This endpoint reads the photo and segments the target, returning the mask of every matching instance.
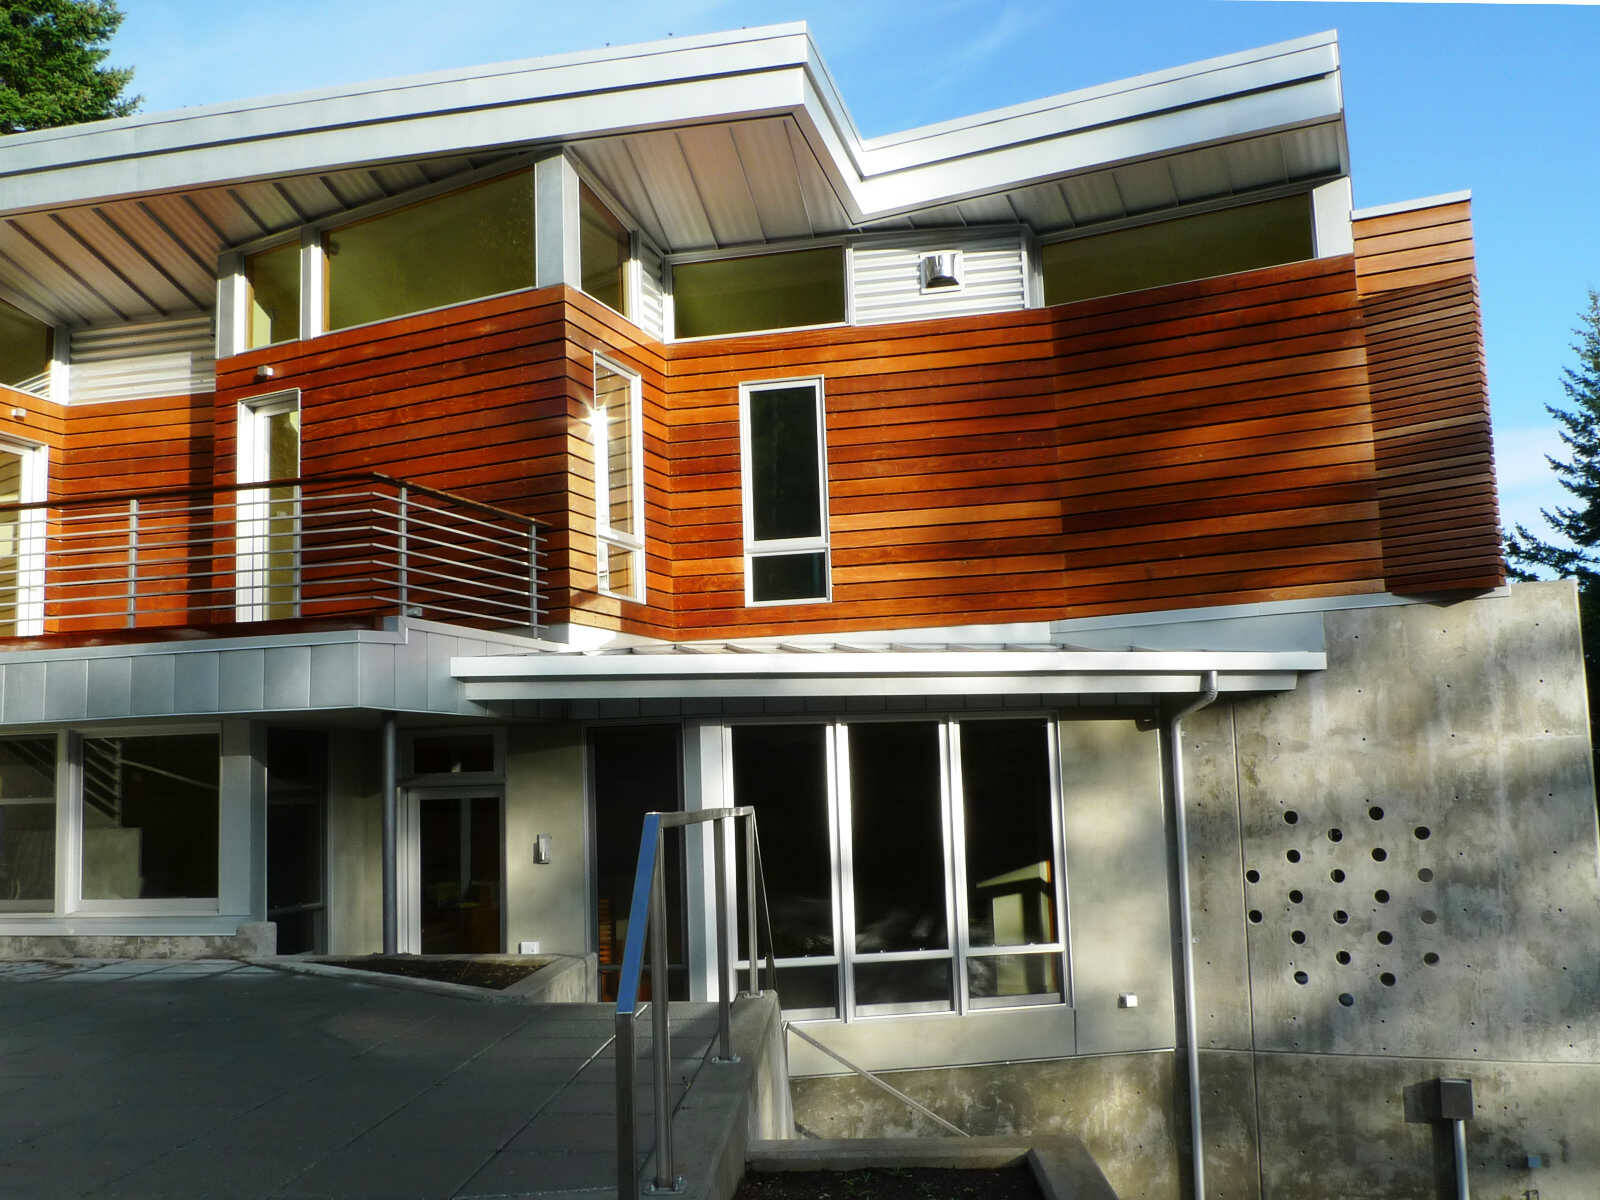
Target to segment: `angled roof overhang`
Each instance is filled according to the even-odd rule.
[[[1312,651],[1105,651],[1043,645],[927,645],[687,643],[601,651],[559,652],[454,658],[449,669],[469,700],[488,704],[521,700],[576,700],[945,696],[1085,695],[1106,698],[1195,693],[1203,689],[1206,673],[1215,671],[1222,692],[1262,692],[1294,689],[1300,672],[1326,669],[1326,654]]]
[[[0,138],[0,296],[45,319],[76,326],[205,309],[219,251],[507,156],[554,146],[567,146],[668,251],[716,248],[869,228],[1023,221],[1043,233],[1344,173],[1347,161],[1336,40],[1323,34],[881,138],[861,139],[802,23],[555,56]]]

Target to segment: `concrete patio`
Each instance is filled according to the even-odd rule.
[[[143,960],[95,964],[0,963],[0,1196],[19,1197],[544,1198],[593,1200],[615,1186],[614,1067],[609,1006],[492,1004],[381,985],[310,976],[230,961]],[[704,1065],[716,1029],[713,1006],[681,1004],[674,1006],[674,1105]],[[648,1058],[640,1058],[640,1146],[648,1153],[652,1139]],[[648,1049],[649,1021],[640,1021],[640,1042]]]

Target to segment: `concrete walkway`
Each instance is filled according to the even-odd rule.
[[[230,963],[141,961],[75,966],[0,962],[0,1197],[508,1198],[595,1200],[616,1186],[612,1012],[603,1005],[500,1005]],[[699,1071],[716,1030],[713,1007],[674,1004],[674,1105]],[[649,1058],[640,1058],[640,1143],[647,1152],[652,1138]],[[650,1022],[643,1019],[638,1039],[647,1054]]]

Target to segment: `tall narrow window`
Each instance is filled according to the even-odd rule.
[[[238,567],[238,594],[239,620],[247,621],[287,619],[298,615],[298,553],[300,542],[300,489],[295,482],[274,482],[270,486],[238,492],[239,562]],[[239,410],[239,483],[296,480],[300,472],[300,410],[298,393],[287,393],[245,402]]]
[[[0,912],[53,910],[56,885],[56,742],[55,736],[0,740]]]
[[[582,290],[620,313],[627,313],[627,269],[631,255],[631,239],[629,231],[585,184],[580,190],[580,262]]]
[[[256,348],[299,338],[301,293],[300,280],[301,247],[295,242],[248,256],[243,266],[248,298],[248,325],[247,348]]]
[[[590,417],[596,477],[597,585],[600,592],[632,600],[645,599],[644,569],[641,402],[638,377],[597,357],[595,361],[594,404]]]
[[[747,602],[752,604],[800,602],[829,599],[829,583],[822,384],[819,380],[742,385],[741,414],[744,492],[744,530]]]

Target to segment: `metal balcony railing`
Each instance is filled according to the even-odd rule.
[[[0,506],[0,637],[81,634],[127,629],[232,625],[260,622],[365,620],[385,616],[410,616],[484,628],[538,629],[540,622],[540,532],[534,519],[446,492],[371,473],[280,479],[201,490],[167,490]]]
[[[684,812],[648,812],[644,818],[615,1014],[618,1200],[637,1200],[640,1191],[634,1075],[636,1063],[635,1021],[639,1013],[646,943],[648,939],[655,1140],[655,1173],[648,1191],[653,1194],[682,1191],[682,1179],[676,1174],[669,1089],[670,1047],[666,888],[662,854],[664,833],[712,821],[717,955],[718,1051],[714,1063],[735,1063],[731,1041],[731,1014],[734,977],[730,924],[731,893],[725,828],[742,820],[745,868],[744,889],[749,994],[757,994],[759,949],[757,897],[761,899],[769,989],[776,992],[777,972],[754,807],[747,806]]]

